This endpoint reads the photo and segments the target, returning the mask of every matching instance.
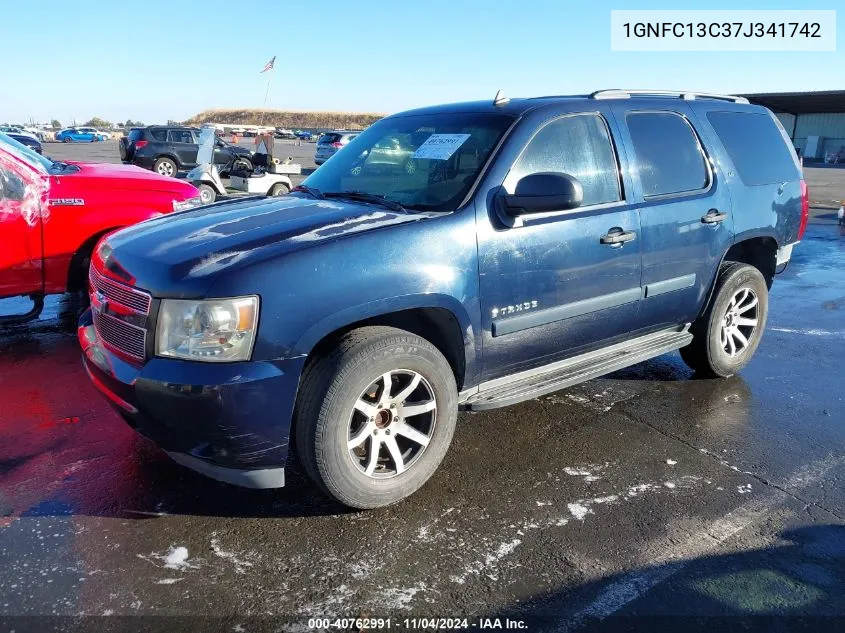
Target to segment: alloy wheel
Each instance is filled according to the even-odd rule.
[[[720,343],[724,351],[732,358],[740,355],[745,352],[757,330],[758,322],[758,296],[749,288],[741,288],[734,293],[723,317],[720,330]]]
[[[386,373],[374,380],[356,400],[349,420],[347,444],[350,458],[359,470],[369,477],[380,479],[394,477],[406,471],[416,463],[431,441],[435,429],[437,408],[433,388],[421,374],[411,370],[397,369]]]

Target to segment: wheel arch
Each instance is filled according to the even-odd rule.
[[[731,262],[744,263],[753,266],[759,270],[763,276],[769,289],[771,288],[776,270],[777,252],[779,247],[776,237],[769,233],[761,233],[757,234],[747,234],[738,239],[724,252],[717,268],[712,277],[707,298],[700,313],[705,314],[713,299],[717,280],[719,276],[719,272],[726,263]]]
[[[101,238],[109,234],[124,227],[121,225],[117,225],[97,232],[89,237],[75,249],[68,266],[67,277],[67,291],[70,292],[85,290],[87,286],[87,277],[84,270],[79,270],[86,256],[92,254],[94,248]]]
[[[367,326],[377,325],[394,327],[417,334],[432,343],[444,356],[452,368],[459,391],[468,381],[472,382],[475,370],[475,338],[468,314],[461,304],[451,297],[436,295],[425,295],[415,298],[403,297],[389,305],[372,304],[342,311],[322,320],[310,328],[299,340],[296,348],[307,353],[306,363],[316,357],[340,336],[352,330]]]

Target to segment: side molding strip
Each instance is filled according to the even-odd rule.
[[[696,273],[652,283],[646,285],[644,295],[646,298],[674,291],[688,288],[694,286],[696,281]]]
[[[642,289],[638,287],[541,310],[521,314],[494,321],[492,325],[492,336],[499,336],[602,310],[619,306],[640,300],[642,293]]]

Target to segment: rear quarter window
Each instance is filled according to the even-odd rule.
[[[793,150],[787,143],[772,117],[766,114],[722,111],[712,111],[707,114],[708,120],[725,148],[733,163],[742,182],[750,186],[770,184],[800,179],[800,173]]]
[[[164,129],[155,129],[150,131],[150,136],[156,141],[166,142],[167,136],[167,131]]]

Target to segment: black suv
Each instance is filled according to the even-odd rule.
[[[162,175],[169,176],[176,176],[178,172],[194,168],[197,164],[199,129],[179,126],[148,126],[143,128],[131,128],[127,136],[120,139],[119,148],[122,162],[153,170]],[[214,161],[223,176],[234,168],[252,169],[252,152],[246,148],[234,146],[217,137],[215,144]]]

